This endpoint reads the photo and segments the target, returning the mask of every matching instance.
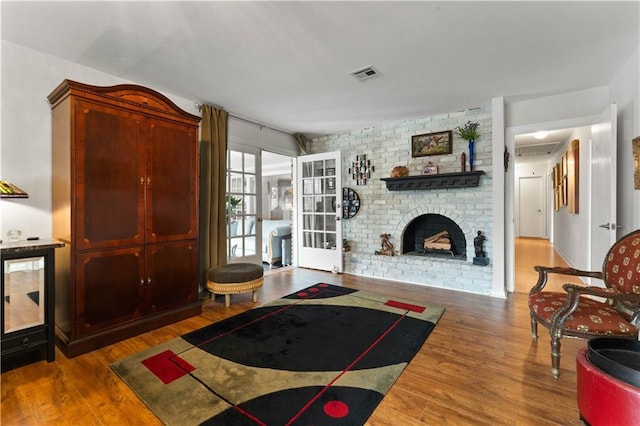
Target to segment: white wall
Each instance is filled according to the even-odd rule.
[[[162,93],[187,112],[200,116],[195,100],[184,99],[165,92],[143,81],[133,82],[2,40],[2,65],[0,111],[1,117],[0,176],[14,183],[29,193],[29,199],[0,200],[0,238],[6,235],[7,230],[14,229],[22,230],[24,236],[52,237],[51,210],[51,112],[47,97],[65,78],[92,85],[105,86],[120,84],[137,84],[149,87]],[[229,139],[264,147],[274,152],[292,155],[297,155],[297,144],[293,136],[230,117],[229,124]]]
[[[572,119],[579,119],[583,117],[594,116],[602,112],[609,101],[609,88],[605,86],[593,88],[572,92],[557,95],[517,101],[506,100],[505,111],[505,128],[518,127],[541,123],[547,123]]]
[[[572,140],[579,139],[579,160],[578,193],[579,197],[578,214],[569,213],[567,206],[561,207],[558,211],[552,210],[553,220],[554,247],[569,265],[579,269],[590,270],[590,251],[588,245],[588,234],[585,230],[590,228],[589,212],[590,204],[590,194],[589,190],[591,179],[590,168],[588,167],[590,155],[590,142],[591,132],[589,127],[582,127],[575,130],[552,159],[550,163],[550,170],[556,164],[562,162],[562,156],[569,148]]]

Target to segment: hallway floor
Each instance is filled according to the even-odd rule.
[[[534,286],[538,278],[538,273],[533,269],[535,265],[548,266],[569,266],[561,256],[554,250],[553,246],[547,239],[531,238],[515,238],[515,292],[520,293],[528,293],[530,289]],[[562,285],[566,283],[585,284],[578,277],[550,274],[547,286],[546,285],[545,290],[554,291],[562,291]]]

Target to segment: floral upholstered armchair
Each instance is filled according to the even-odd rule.
[[[560,340],[564,335],[585,338],[607,336],[632,339],[638,337],[638,328],[640,324],[640,230],[636,230],[623,237],[610,248],[604,259],[602,272],[589,272],[570,268],[537,266],[533,268],[540,274],[536,285],[530,290],[528,303],[531,317],[532,338],[537,339],[537,323],[549,328],[551,339],[552,374],[556,379],[560,373]],[[606,287],[586,286],[571,284],[563,284],[564,292],[543,292],[548,277],[551,273],[602,279]],[[586,296],[593,296],[606,299],[602,302]]]

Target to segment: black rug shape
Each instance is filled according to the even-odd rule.
[[[422,346],[443,312],[443,308],[324,283],[318,284],[210,325],[111,364],[112,368],[166,425],[359,425],[365,422],[401,373]]]
[[[425,325],[424,321],[406,317],[398,323],[398,314],[351,306],[301,305],[290,305],[285,309],[278,307],[256,308],[183,336],[184,340],[213,355],[247,366],[293,371],[339,371],[358,357],[374,342],[379,341],[353,366],[351,370],[373,368],[407,362],[420,347],[433,328],[434,324]],[[249,348],[245,343],[249,341],[254,342]],[[395,333],[387,333],[393,327]],[[387,332],[385,339],[380,338]]]

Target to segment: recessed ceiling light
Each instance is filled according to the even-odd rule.
[[[546,131],[537,131],[539,132],[535,132],[534,135],[535,138],[540,140],[541,139],[545,139],[548,134],[548,132]]]

